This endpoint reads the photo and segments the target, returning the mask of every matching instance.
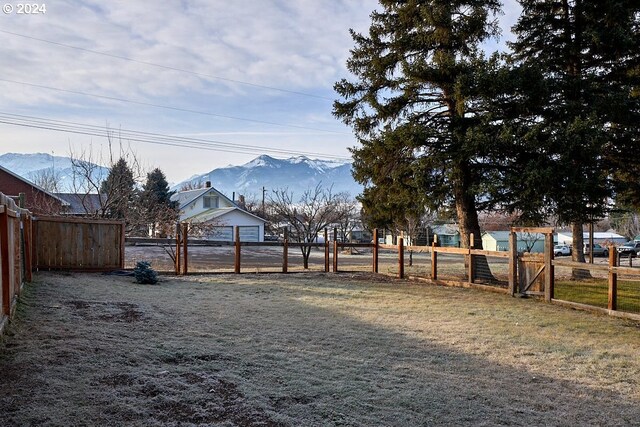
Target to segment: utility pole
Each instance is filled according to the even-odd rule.
[[[267,190],[263,185],[262,190],[262,213],[264,219],[265,215],[265,195]]]

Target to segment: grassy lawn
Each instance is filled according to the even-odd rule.
[[[225,426],[410,426],[459,425],[637,425],[640,414],[640,324],[524,299],[467,289],[436,287],[367,274],[290,274],[166,277],[156,286],[134,284],[132,278],[100,275],[39,273],[21,298],[17,314],[0,346],[0,426],[44,425]]]
[[[605,279],[593,279],[588,281],[582,281],[560,280],[555,282],[555,298],[568,301],[581,303],[604,308],[608,307],[608,281]],[[618,280],[618,309],[634,313],[640,313],[640,282],[636,281],[626,281]]]

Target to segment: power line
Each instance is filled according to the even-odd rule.
[[[246,154],[267,153],[278,155],[308,156],[330,160],[343,161],[349,161],[349,157],[313,152],[309,152],[279,149],[267,147],[244,144],[231,143],[213,140],[185,137],[123,129],[113,130],[104,127],[37,117],[0,112],[0,123],[11,125],[48,130],[108,138],[117,137],[130,141],[160,145],[224,152]]]
[[[73,94],[126,103],[164,109],[189,113],[249,122],[299,129],[339,134],[349,134],[344,132],[330,130],[289,124],[284,124],[268,121],[223,115],[215,113],[170,106],[165,105],[127,99],[104,95],[93,94],[80,91],[56,88],[49,86],[19,81],[0,78],[0,81],[8,83],[17,84],[36,88],[56,91]]]
[[[145,61],[137,60],[133,58],[93,50],[44,39],[17,33],[4,30],[0,30],[0,33],[8,34],[24,38],[49,44],[103,56],[155,67],[163,69],[185,73],[201,77],[209,78],[252,87],[277,91],[302,96],[320,99],[324,100],[333,101],[333,99],[328,97],[302,92],[270,86],[257,84],[203,73],[196,72],[189,70],[154,63]]]

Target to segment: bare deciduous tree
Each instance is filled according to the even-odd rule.
[[[335,202],[335,223],[337,226],[339,236],[343,242],[346,242],[352,234],[356,226],[360,224],[360,210],[357,201],[351,197],[348,193],[338,193],[335,197],[334,204]]]
[[[273,190],[269,203],[274,222],[290,227],[289,237],[298,243],[308,243],[316,241],[319,232],[336,221],[336,196],[332,193],[331,188],[325,189],[319,183],[315,188],[305,191],[299,199],[294,199],[294,194],[286,188]],[[311,246],[301,246],[304,268],[308,270]]]
[[[53,168],[44,168],[46,169],[41,169],[30,174],[29,179],[35,184],[45,190],[52,193],[57,193],[61,192],[60,189],[61,181],[62,179],[60,173],[55,171]]]
[[[93,146],[83,147],[77,151],[70,147],[69,154],[71,161],[73,173],[72,191],[82,197],[83,203],[88,203],[85,207],[87,214],[105,218],[110,216],[113,210],[122,205],[122,201],[117,186],[105,186],[104,182],[108,179],[109,171],[123,159],[131,171],[134,182],[139,182],[146,175],[143,171],[139,158],[131,148],[124,145],[120,140],[118,144],[118,149],[114,149],[114,138],[113,133],[109,131],[107,153],[103,155],[102,150],[94,150]],[[101,206],[97,210],[93,204],[96,199],[88,196],[92,194],[101,194],[97,200]],[[133,209],[127,220],[132,224],[138,223]],[[100,165],[107,165],[107,171]]]

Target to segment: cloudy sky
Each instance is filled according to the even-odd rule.
[[[100,1],[42,0],[45,10],[35,15],[19,5],[25,2],[5,0],[0,20],[0,49],[2,71],[0,75],[0,136],[0,152],[44,153],[66,156],[88,150],[96,154],[107,147],[106,132],[116,144],[120,141],[132,149],[147,168],[160,167],[173,183],[227,164],[242,164],[263,153],[283,158],[305,153],[311,158],[346,159],[355,142],[350,130],[332,117],[333,83],[348,75],[345,64],[353,43],[347,30],[367,31],[370,13],[378,3],[374,0],[234,0]],[[514,0],[506,0],[505,13],[500,19],[506,37],[519,12]]]

